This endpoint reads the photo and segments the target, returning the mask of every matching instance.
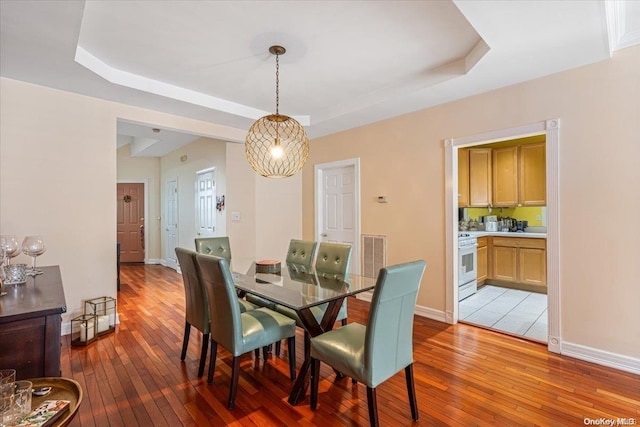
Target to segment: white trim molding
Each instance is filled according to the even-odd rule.
[[[438,310],[424,306],[416,305],[415,310],[415,315],[426,318],[442,322],[446,322],[446,317],[444,311]]]
[[[586,361],[640,375],[640,359],[624,355],[614,353],[581,345],[572,343],[563,342],[561,354],[567,356]]]
[[[457,238],[457,224],[458,198],[454,197],[458,192],[457,174],[458,170],[458,148],[485,144],[542,134],[546,135],[547,215],[547,276],[548,310],[548,350],[555,353],[561,353],[560,272],[559,187],[559,163],[560,119],[554,118],[540,122],[463,137],[444,140],[445,157],[446,249],[446,301],[445,322],[455,324],[458,320],[458,287],[453,285],[457,282],[458,257]]]

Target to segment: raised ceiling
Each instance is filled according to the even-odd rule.
[[[0,5],[0,76],[208,121],[229,127],[228,140],[242,142],[238,136],[257,118],[275,110],[275,58],[267,52],[270,45],[279,44],[288,48],[280,63],[280,112],[297,117],[305,126],[311,138],[318,137],[609,58],[615,49],[640,42],[640,2],[598,1],[274,1],[26,1],[1,0]],[[119,123],[120,144],[139,138],[137,155],[161,155],[189,142],[167,130],[149,135],[152,125]]]

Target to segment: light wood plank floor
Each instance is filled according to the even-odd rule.
[[[80,381],[86,397],[71,426],[224,426],[345,426],[368,425],[366,390],[361,384],[353,385],[349,379],[337,380],[332,370],[323,365],[318,410],[311,412],[308,398],[295,408],[286,402],[290,386],[285,348],[281,358],[271,357],[266,364],[248,355],[243,359],[235,410],[225,409],[229,386],[231,354],[220,348],[213,385],[197,377],[197,365],[201,340],[199,332],[193,330],[186,362],[179,361],[184,323],[184,297],[181,276],[163,266],[122,265],[122,284],[118,300],[119,324],[116,331],[85,347],[70,347],[70,336],[63,337],[62,375]],[[640,425],[640,376],[549,353],[545,346],[467,325],[450,325],[416,316],[414,331],[414,369],[420,421],[412,423],[402,371],[378,388],[378,403],[381,425],[386,426],[521,426],[583,426],[584,418],[597,419],[634,418]],[[368,311],[368,303],[349,299],[349,320],[363,323]],[[302,332],[298,330],[298,367],[302,361]]]

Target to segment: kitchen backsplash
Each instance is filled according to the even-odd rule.
[[[516,218],[518,220],[528,221],[528,227],[546,227],[546,207],[515,207],[513,208],[492,208],[490,212],[488,208],[465,208],[465,219],[473,219],[477,220],[479,216],[494,215],[504,217]]]

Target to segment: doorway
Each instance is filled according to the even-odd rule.
[[[350,269],[351,274],[359,274],[361,254],[360,249],[360,167],[359,158],[355,158],[315,165],[315,240],[319,242],[332,242],[347,243],[352,245],[352,255]]]
[[[164,255],[165,265],[166,266],[175,270],[178,271],[178,263],[175,249],[178,244],[178,217],[179,213],[178,206],[178,181],[177,177],[166,181],[165,186],[165,207],[166,211],[165,232],[166,251]]]
[[[145,184],[138,182],[117,182],[117,242],[120,246],[120,262],[131,263],[140,263],[145,262],[146,257],[145,253],[146,241],[145,218],[146,218],[145,205]]]
[[[445,140],[446,202],[446,267],[447,288],[445,317],[447,322],[456,323],[459,319],[458,290],[454,283],[458,283],[458,249],[457,245],[458,237],[458,149],[535,135],[544,134],[546,139],[546,186],[547,208],[547,244],[546,261],[547,265],[548,333],[547,345],[550,352],[560,353],[561,347],[560,324],[560,310],[559,297],[560,293],[559,272],[559,234],[558,230],[559,218],[559,172],[558,168],[559,138],[560,119],[551,119],[542,122],[465,137]]]

